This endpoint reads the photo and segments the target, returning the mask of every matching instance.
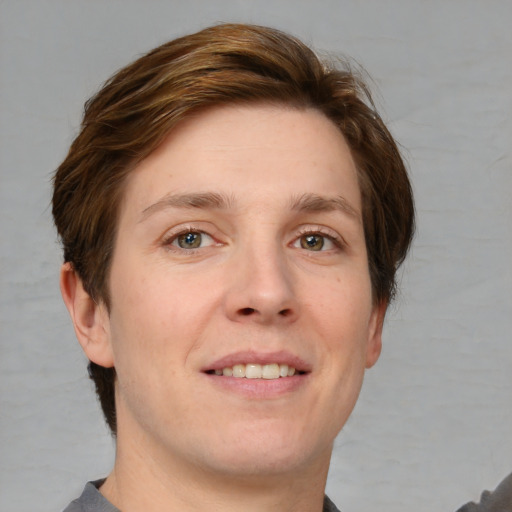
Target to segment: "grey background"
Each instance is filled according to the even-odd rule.
[[[326,53],[351,55],[365,66],[374,79],[383,116],[406,150],[417,197],[418,233],[412,255],[404,270],[401,296],[388,317],[383,355],[377,366],[370,371],[354,414],[337,441],[327,491],[344,511],[452,511],[465,502],[478,497],[482,488],[493,488],[512,468],[512,114],[512,2],[508,0],[274,1],[226,0],[204,1],[62,0],[0,1],[0,206],[1,268],[0,441],[0,511],[57,511],[80,492],[85,480],[104,476],[113,461],[113,446],[86,376],[85,363],[59,295],[57,280],[61,256],[49,212],[51,173],[62,159],[77,130],[83,103],[113,71],[159,43],[219,21],[241,21],[267,24],[292,32]]]

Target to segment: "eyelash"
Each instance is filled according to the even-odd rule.
[[[167,234],[162,240],[162,244],[167,250],[177,252],[185,252],[188,254],[193,254],[197,251],[205,248],[206,247],[191,248],[185,249],[173,244],[178,240],[180,236],[191,234],[205,235],[213,241],[210,245],[217,245],[215,238],[210,234],[203,230],[189,226],[183,228],[178,231]]]
[[[342,249],[347,245],[343,239],[340,235],[336,234],[329,229],[328,233],[326,228],[321,226],[316,226],[314,227],[304,227],[299,230],[298,236],[294,239],[293,244],[299,241],[303,237],[309,235],[314,235],[319,236],[328,240],[338,249]],[[316,251],[319,252],[326,252],[324,251]]]
[[[220,245],[213,236],[206,231],[192,226],[186,226],[178,231],[170,233],[162,239],[162,244],[167,250],[177,252],[189,254],[191,255],[198,251],[206,248],[212,245]],[[302,237],[310,235],[321,237],[329,241],[338,249],[342,249],[347,245],[342,237],[334,233],[330,229],[328,233],[326,228],[321,226],[316,226],[312,227],[304,227],[300,228],[298,233],[291,243],[292,246],[300,242]],[[186,249],[175,245],[179,237],[188,234],[196,234],[208,237],[212,240],[212,243],[204,247],[190,248]],[[311,250],[310,252],[327,252],[322,248],[318,251]]]

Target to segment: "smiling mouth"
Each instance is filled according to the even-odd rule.
[[[206,373],[211,375],[250,379],[262,379],[271,380],[291,377],[295,375],[301,375],[306,373],[286,364],[280,364],[276,363],[266,364],[249,363],[247,364],[237,364],[231,367],[230,366],[222,368],[207,370]]]

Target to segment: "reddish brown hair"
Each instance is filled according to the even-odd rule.
[[[180,121],[198,111],[216,105],[255,102],[267,102],[320,110],[339,128],[351,149],[357,165],[363,202],[363,217],[374,301],[389,302],[394,296],[396,270],[406,256],[414,230],[414,212],[412,192],[406,170],[395,141],[377,113],[366,85],[348,66],[338,69],[322,63],[312,51],[297,39],[275,29],[248,25],[226,24],[212,27],[167,43],[151,51],[114,75],[86,105],[81,130],[54,177],[53,215],[64,248],[64,260],[71,263],[91,297],[110,306],[108,278],[116,232],[119,205],[125,179],[135,165],[151,153]],[[94,381],[107,422],[114,434],[116,430],[114,394],[115,370],[90,363],[89,372]]]

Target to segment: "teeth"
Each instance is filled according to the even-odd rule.
[[[236,364],[238,365],[233,366],[233,376],[238,378],[242,378],[245,377],[246,369],[246,365],[240,364]]]
[[[226,367],[222,369],[217,369],[214,371],[215,375],[221,376],[221,375],[230,377],[254,379],[265,379],[269,380],[293,376],[296,372],[295,368],[289,366],[285,364],[279,364],[275,363],[262,365],[253,363],[248,364],[237,364],[232,367]]]
[[[262,369],[261,365],[257,364],[246,364],[245,367],[245,377],[249,379],[261,379],[262,375]]]
[[[280,369],[278,364],[268,364],[263,366],[262,373],[262,377],[265,379],[276,379],[280,377]]]

